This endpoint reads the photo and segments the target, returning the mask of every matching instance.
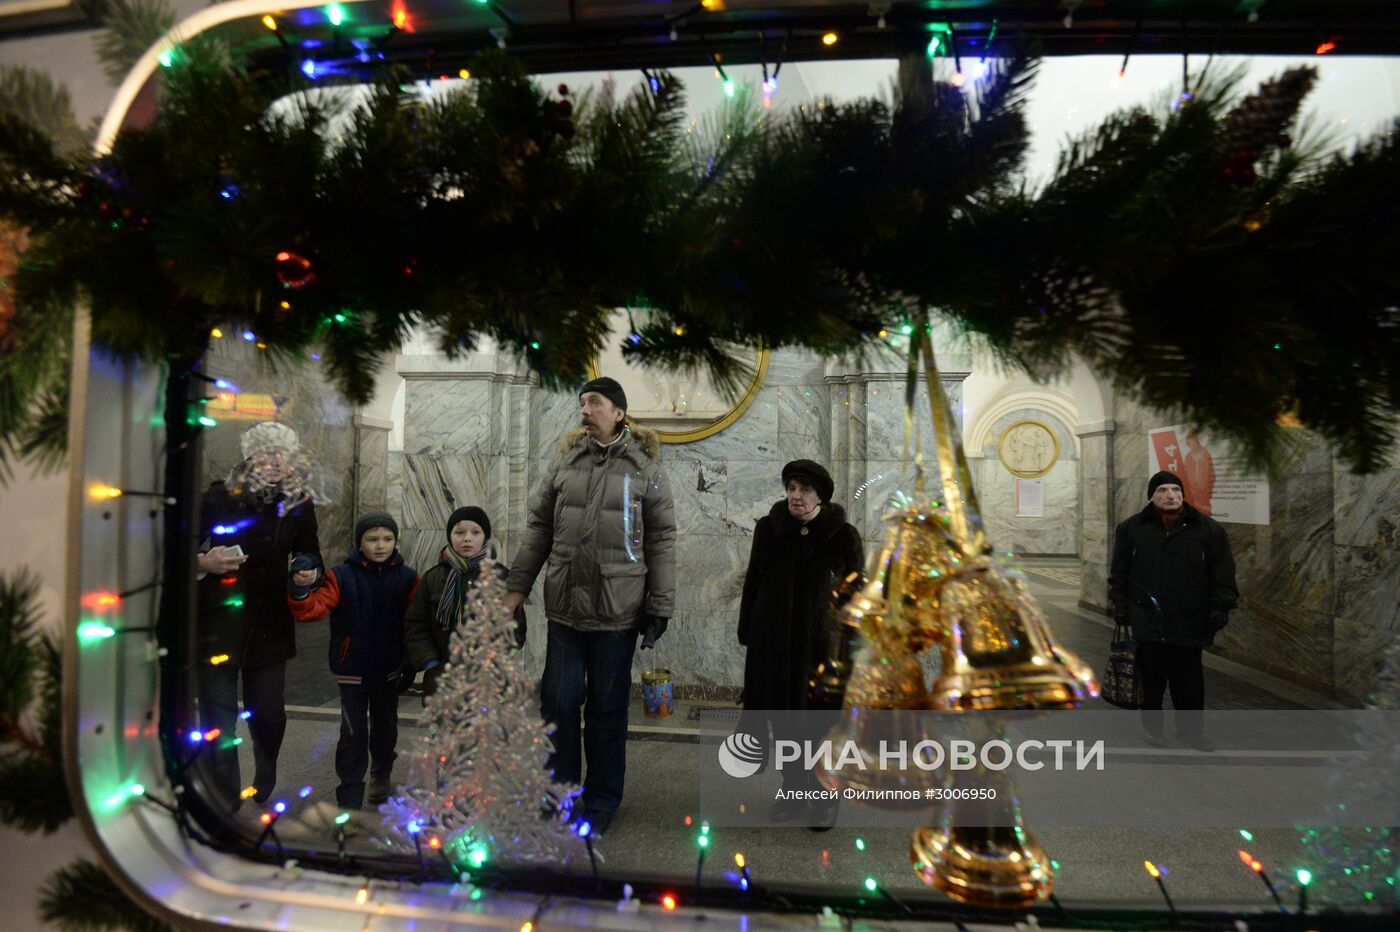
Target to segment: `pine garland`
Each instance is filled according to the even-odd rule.
[[[132,932],[164,932],[172,927],[138,909],[121,889],[103,869],[89,860],[81,858],[51,874],[40,891],[39,914],[43,921],[65,932],[101,932],[105,930],[128,930]]]
[[[106,28],[93,39],[97,56],[110,83],[114,86],[119,85],[142,55],[174,27],[177,17],[167,0],[110,0],[104,11]]]
[[[73,811],[62,766],[61,686],[62,664],[59,646],[51,634],[39,631],[39,579],[23,568],[13,575],[0,573],[0,822],[24,832],[50,834],[72,819]],[[43,921],[73,932],[111,929],[160,930],[168,927],[141,910],[101,868],[82,858],[50,875],[41,892],[38,911]]]
[[[1394,439],[1400,384],[1400,141],[1390,133],[1326,162],[1292,141],[1299,107],[1315,76],[1295,68],[1239,100],[1238,77],[1206,81],[1172,109],[1123,111],[1066,149],[1055,177],[1037,193],[1017,186],[1028,139],[1023,110],[1036,62],[1005,60],[970,92],[939,83],[912,86],[889,99],[818,105],[772,117],[741,96],[696,133],[685,126],[683,87],[667,74],[621,99],[538,87],[515,60],[495,51],[472,63],[469,86],[429,105],[388,78],[354,108],[330,92],[274,101],[297,89],[227,66],[228,51],[186,46],[166,71],[162,114],[152,127],[123,131],[107,159],[65,163],[14,119],[0,125],[0,212],[32,227],[36,239],[14,282],[21,315],[55,315],[81,296],[91,304],[95,339],[116,351],[158,360],[199,356],[214,325],[251,329],[271,351],[294,357],[317,345],[339,388],[356,403],[370,396],[376,369],[412,325],[427,324],[452,354],[490,337],[525,360],[549,386],[577,385],[601,346],[614,307],[634,309],[623,354],[640,365],[708,369],[719,385],[738,385],[744,374],[732,346],[802,347],[826,355],[861,354],[907,319],[906,308],[935,307],[988,339],[1010,361],[1039,376],[1063,370],[1078,353],[1129,397],[1234,440],[1257,464],[1276,457],[1288,436],[1280,420],[1315,429],[1353,469],[1378,469]]]
[[[46,306],[21,299],[15,278],[31,242],[30,230],[0,217],[0,487],[12,477],[12,463],[24,460],[41,473],[57,469],[65,461],[67,446],[67,410],[72,321],[71,300]],[[58,159],[46,160],[45,153],[81,152],[88,144],[87,135],[78,128],[67,89],[44,73],[15,66],[0,66],[0,120],[13,120],[27,153],[57,171],[62,163]]]

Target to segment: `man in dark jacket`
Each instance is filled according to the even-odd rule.
[[[1174,474],[1163,470],[1149,479],[1147,508],[1118,525],[1109,579],[1109,596],[1117,622],[1130,625],[1138,644],[1137,663],[1144,690],[1142,720],[1147,743],[1164,746],[1162,699],[1169,686],[1180,738],[1200,751],[1213,749],[1203,730],[1204,688],[1202,649],[1212,644],[1216,633],[1225,626],[1238,598],[1234,562],[1225,528],[1184,501],[1182,481]]]
[[[655,432],[630,425],[626,419],[627,400],[620,384],[608,377],[586,383],[579,393],[581,429],[563,438],[560,453],[533,493],[523,540],[507,583],[507,604],[512,610],[520,606],[543,568],[544,572],[544,608],[549,622],[546,661],[542,682],[542,717],[556,726],[550,767],[560,782],[579,783],[584,749],[588,757],[583,793],[584,812],[595,833],[605,832],[622,798],[625,776],[627,725],[632,663],[639,633],[646,649],[663,633],[674,610],[676,529],[669,481],[659,461],[661,445]],[[579,729],[581,709],[587,733]]]
[[[298,568],[297,582],[311,586],[319,577],[321,565],[316,515],[308,470],[295,432],[282,423],[264,422],[249,429],[241,439],[243,459],[226,480],[211,484],[201,501],[201,539],[210,543],[199,555],[198,681],[201,729],[220,733],[217,745],[205,752],[212,762],[213,787],[228,803],[237,806],[242,789],[237,751],[232,742],[238,718],[238,688],[242,679],[243,705],[253,746],[255,802],[265,802],[275,786],[277,759],[286,728],[285,697],[286,662],[296,655],[294,622],[286,600],[289,560],[298,553],[305,568]]]

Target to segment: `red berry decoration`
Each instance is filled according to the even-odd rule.
[[[558,87],[558,93],[562,96],[566,96],[570,93],[567,85],[561,83]]]
[[[298,290],[314,282],[316,278],[311,261],[299,253],[284,250],[277,253],[275,257],[275,272],[279,281],[284,287],[294,290]]]

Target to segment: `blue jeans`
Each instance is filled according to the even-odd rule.
[[[558,782],[580,783],[583,753],[587,758],[587,775],[582,796],[584,811],[612,815],[620,805],[625,781],[627,733],[632,661],[637,642],[637,631],[580,631],[550,620],[546,660],[541,687],[541,716],[556,726],[552,738],[554,752],[547,764]],[[580,726],[580,709],[583,717],[582,732]]]

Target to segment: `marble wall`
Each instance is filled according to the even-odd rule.
[[[1290,453],[1272,477],[1269,525],[1228,524],[1241,593],[1240,607],[1217,640],[1215,650],[1225,657],[1353,702],[1363,702],[1374,681],[1380,655],[1400,634],[1400,450],[1385,468],[1369,476],[1355,476],[1337,461],[1320,440],[1299,430]],[[1119,402],[1113,445],[1114,505],[1119,521],[1146,505],[1147,455],[1146,431],[1163,421],[1136,406]]]
[[[1080,606],[1107,612],[1107,584],[1116,518],[1113,490],[1113,440],[1116,422],[1106,421],[1077,425],[1075,432],[1079,440],[1079,535],[1078,548],[1081,566]]]
[[[354,515],[360,515],[370,511],[387,511],[388,451],[388,439],[393,423],[373,418],[357,413],[353,418],[357,456],[350,474],[354,483],[352,498]]]
[[[969,460],[989,539],[998,550],[1027,555],[1074,556],[1079,550],[1079,457],[1073,432],[1056,415],[1039,408],[1025,407],[999,417],[988,433],[988,440],[978,456]],[[998,456],[997,444],[1004,430],[1023,419],[1032,419],[1052,427],[1059,440],[1059,456],[1049,472],[1041,477],[1044,512],[1040,517],[1020,516],[1016,513],[1016,476],[1007,469]]]
[[[828,465],[836,482],[835,499],[847,507],[849,518],[870,542],[879,538],[879,515],[885,499],[907,479],[900,465],[903,441],[903,372],[862,370],[800,352],[784,351],[773,354],[764,384],[745,414],[719,434],[693,443],[664,445],[662,459],[671,482],[679,527],[677,609],[667,634],[652,651],[638,652],[635,679],[643,668],[669,668],[682,695],[734,698],[742,681],[744,656],[735,639],[738,606],[755,523],[782,497],[780,466],[795,458],[812,458]],[[541,390],[508,361],[489,354],[453,360],[431,356],[399,356],[398,371],[405,381],[404,451],[388,455],[388,505],[400,518],[405,553],[420,570],[432,564],[445,540],[445,519],[458,505],[479,504],[490,513],[495,541],[508,563],[525,520],[528,495],[550,465],[560,436],[576,426],[576,398]],[[539,583],[527,604],[532,633],[525,648],[532,671],[542,670],[545,639]],[[969,360],[954,356],[941,361],[945,388],[956,408]],[[920,391],[921,437],[928,442],[927,397]]]

